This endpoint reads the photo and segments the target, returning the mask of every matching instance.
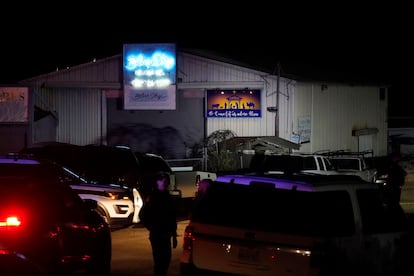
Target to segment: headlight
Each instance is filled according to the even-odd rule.
[[[111,192],[107,192],[107,197],[108,197],[114,200],[118,200],[120,199],[127,200],[131,198],[129,198],[127,193],[121,193]]]
[[[376,178],[375,183],[379,184],[386,185],[387,180],[388,176],[387,174],[382,174],[384,175],[380,175]]]

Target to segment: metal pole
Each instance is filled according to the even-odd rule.
[[[279,137],[279,115],[278,117],[279,109],[279,96],[280,90],[279,92],[280,80],[280,64],[278,61],[277,68],[277,80],[276,97],[276,107],[277,109],[275,115],[275,136],[278,137]]]

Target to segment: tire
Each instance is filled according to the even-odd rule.
[[[96,209],[96,212],[100,215],[109,226],[111,226],[111,219],[108,212],[107,212],[105,208],[99,205],[98,206]]]

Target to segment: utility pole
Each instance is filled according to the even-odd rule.
[[[279,137],[279,115],[278,117],[279,111],[279,99],[280,89],[279,91],[280,83],[280,62],[278,62],[277,65],[277,79],[276,96],[276,104],[275,121],[275,136],[278,137]]]

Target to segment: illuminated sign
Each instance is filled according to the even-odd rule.
[[[123,59],[124,89],[124,109],[175,109],[176,77],[176,57],[175,44],[124,44]]]
[[[261,90],[254,89],[224,90],[217,89],[213,90],[207,90],[206,105],[206,117],[223,118],[256,118],[261,117],[261,111],[260,98]]]
[[[29,92],[27,87],[0,87],[0,123],[28,122],[29,120],[28,116],[29,112]]]

